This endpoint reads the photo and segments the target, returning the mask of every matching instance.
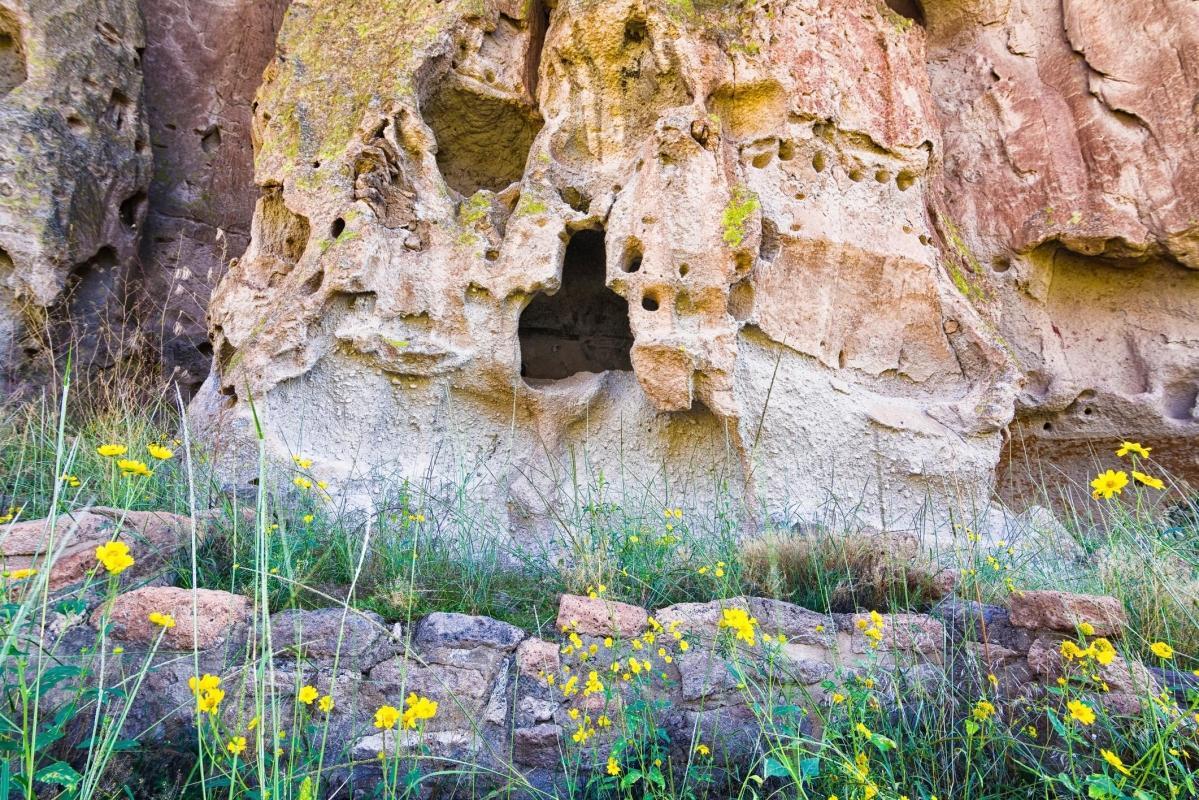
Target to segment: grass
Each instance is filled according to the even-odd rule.
[[[249,596],[255,603],[254,658],[245,668],[262,678],[273,669],[266,614],[283,609],[342,605],[375,611],[389,621],[410,621],[434,610],[489,615],[551,638],[558,594],[592,592],[647,607],[755,595],[787,600],[818,611],[927,611],[945,591],[945,569],[953,569],[961,598],[1002,602],[1015,590],[1058,588],[1116,595],[1132,620],[1120,646],[1152,662],[1189,672],[1199,661],[1199,526],[1182,505],[1187,487],[1172,484],[1162,491],[1130,484],[1117,499],[1058,508],[1071,544],[1031,535],[1003,541],[965,529],[938,532],[944,546],[932,553],[916,537],[856,530],[824,520],[744,539],[731,506],[688,510],[620,500],[600,480],[588,488],[586,502],[559,512],[557,541],[524,545],[508,538],[504,520],[471,502],[465,489],[445,498],[398,480],[369,514],[344,507],[323,493],[297,453],[296,482],[288,493],[269,492],[265,462],[255,498],[222,494],[201,451],[191,446],[171,396],[149,401],[116,391],[75,404],[68,389],[56,397],[0,409],[0,518],[34,519],[96,504],[206,516],[201,532],[165,572],[177,586],[221,589]],[[815,723],[801,716],[805,698],[787,695],[773,678],[771,645],[763,641],[750,656],[731,628],[720,641],[764,734],[752,758],[744,763],[714,764],[694,741],[685,765],[673,761],[661,738],[665,715],[648,675],[643,698],[624,705],[615,723],[623,731],[609,755],[618,774],[574,764],[572,797],[885,798],[1166,798],[1196,796],[1198,696],[1179,707],[1163,698],[1144,697],[1134,718],[1118,720],[1101,711],[1091,725],[1071,718],[1069,702],[1084,702],[1086,675],[1050,689],[1047,701],[1021,715],[1018,703],[999,715],[979,704],[999,699],[983,673],[958,672],[904,686],[875,686],[865,673],[836,675],[825,688],[839,697]],[[5,576],[0,657],[0,797],[212,797],[313,799],[331,788],[328,769],[346,756],[330,750],[320,715],[255,688],[252,711],[261,720],[291,719],[306,745],[276,759],[253,734],[244,753],[229,750],[241,732],[222,729],[214,717],[200,725],[200,747],[150,751],[121,738],[122,720],[146,682],[153,651],[118,683],[100,694],[82,672],[34,657],[30,642],[49,636],[56,615],[72,610],[48,591],[43,564],[37,576]],[[384,763],[381,797],[413,796],[431,791],[393,759]],[[117,442],[154,468],[150,477],[124,477],[96,447]],[[88,588],[104,610],[118,583],[99,569]],[[167,444],[175,454],[159,462],[145,455],[151,443]],[[502,793],[549,796],[520,783],[506,785]],[[82,742],[69,740],[76,718],[90,722]],[[1151,654],[1156,642],[1170,643],[1176,655],[1164,660]],[[215,498],[217,510],[198,507],[194,497]],[[442,767],[467,775],[472,765]]]

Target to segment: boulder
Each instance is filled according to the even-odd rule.
[[[271,645],[281,654],[293,655],[305,663],[328,669],[336,661],[342,669],[365,672],[375,665],[399,652],[400,645],[379,615],[372,612],[334,608],[313,610],[285,610],[271,616]]]
[[[162,512],[140,512],[101,507],[92,507],[64,513],[56,518],[52,529],[48,519],[26,521],[4,526],[0,546],[7,570],[34,567],[42,568],[47,549],[54,553],[49,579],[49,587],[53,592],[82,582],[99,567],[93,582],[104,581],[104,569],[100,568],[95,555],[96,548],[110,541],[122,541],[128,546],[135,563],[121,574],[122,582],[126,584],[152,577],[159,573],[173,555],[191,541],[191,518]]]
[[[162,635],[162,647],[169,650],[185,651],[193,649],[208,650],[242,635],[250,620],[251,606],[249,598],[223,591],[203,589],[190,590],[173,587],[146,587],[117,596],[109,608],[101,607],[92,612],[91,625],[101,627],[107,615],[111,637],[116,640],[146,646],[156,641]],[[176,624],[166,629],[148,620],[152,612],[170,615]]]
[[[1066,633],[1076,633],[1081,623],[1092,625],[1094,634],[1099,636],[1116,637],[1121,635],[1129,623],[1121,601],[1114,597],[1077,594],[1050,590],[1040,591],[1024,591],[1013,593],[1010,602],[1010,620],[1012,625],[1029,630],[1045,630]]]
[[[631,639],[649,628],[648,613],[645,609],[621,602],[600,598],[591,598],[577,595],[563,594],[560,600],[557,624],[559,630],[571,630],[581,635],[603,637],[610,636]]]

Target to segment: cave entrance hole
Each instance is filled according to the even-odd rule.
[[[598,373],[611,370],[628,371],[632,369],[630,354],[633,342],[626,301],[606,286],[606,254],[603,230],[581,230],[572,235],[567,246],[563,264],[561,285],[556,293],[536,295],[521,315],[518,328],[521,351],[521,374],[528,381],[564,379],[580,372]]]

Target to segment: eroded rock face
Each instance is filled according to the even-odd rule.
[[[1081,483],[1094,464],[1093,447],[1127,435],[1154,442],[1163,465],[1192,480],[1198,477],[1199,386],[1199,196],[1199,141],[1195,100],[1199,90],[1199,69],[1178,54],[1194,51],[1199,42],[1199,7],[1182,0],[1156,0],[1129,7],[1088,0],[979,0],[969,3],[926,2],[928,70],[944,145],[939,214],[947,255],[968,295],[990,315],[1027,378],[1003,462],[1003,487],[1013,497],[1060,470]]]
[[[702,495],[717,477],[751,501],[812,509],[821,499],[796,487],[835,474],[837,494],[888,524],[933,499],[970,502],[992,473],[1016,392],[1016,368],[946,266],[928,209],[943,144],[927,72],[923,29],[871,0],[777,3],[770,14],[736,5],[695,11],[656,1],[522,3],[413,2],[398,17],[387,4],[350,9],[329,0],[291,9],[257,106],[257,204],[250,247],[215,292],[211,315],[219,376],[198,408],[211,408],[218,389],[230,397],[223,432],[247,424],[245,399],[259,398],[276,458],[302,448],[341,491],[362,492],[382,470],[431,475],[435,484],[477,480],[479,493],[507,502],[514,523],[522,525],[565,486],[566,466],[648,482],[667,460],[675,487]]]
[[[150,168],[149,136],[142,105],[141,51],[145,42],[136,0],[97,0],[64,8],[60,0],[0,0],[0,395],[13,387],[17,375],[71,348],[75,367],[107,367],[133,332],[128,307],[130,273],[145,212]]]
[[[241,255],[247,244],[255,197],[250,108],[264,68],[275,53],[275,37],[289,0],[141,0],[148,44],[144,55],[145,93],[155,168],[149,191],[150,202],[140,249],[142,286],[139,298],[145,329],[154,339],[167,372],[186,387],[198,385],[208,373],[212,353],[207,334],[206,311],[210,292],[223,273],[228,261]]]

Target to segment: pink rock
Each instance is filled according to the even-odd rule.
[[[164,631],[161,647],[172,650],[205,650],[225,642],[237,628],[249,622],[251,607],[248,597],[217,590],[199,589],[191,590],[174,587],[146,587],[118,596],[113,602],[109,615],[112,639],[150,646],[164,629],[148,620],[152,612],[171,615],[176,624]],[[102,623],[103,607],[92,612],[91,624],[97,627]],[[193,602],[195,612],[193,629]]]
[[[0,548],[7,570],[29,567],[44,568],[41,561],[48,548],[57,553],[49,578],[49,589],[56,590],[83,581],[89,572],[98,566],[94,549],[107,542],[119,539],[128,545],[135,564],[122,574],[126,579],[153,575],[173,553],[187,542],[190,536],[190,518],[163,512],[130,512],[104,507],[93,507],[60,515],[55,522],[53,533],[46,519],[26,521],[3,527],[0,531]],[[103,581],[102,569],[97,580]]]
[[[599,598],[589,598],[584,596],[564,594],[560,601],[557,625],[560,630],[568,628],[582,635],[619,637],[624,638],[634,637],[648,628],[648,614],[645,609],[625,603]]]
[[[1085,622],[1093,626],[1095,635],[1104,636],[1119,636],[1128,624],[1124,608],[1118,599],[1110,596],[1082,595],[1050,590],[1046,591],[1026,591],[1013,594],[1010,603],[1010,620],[1013,625],[1026,629],[1059,631],[1065,633],[1075,633],[1080,624]]]

